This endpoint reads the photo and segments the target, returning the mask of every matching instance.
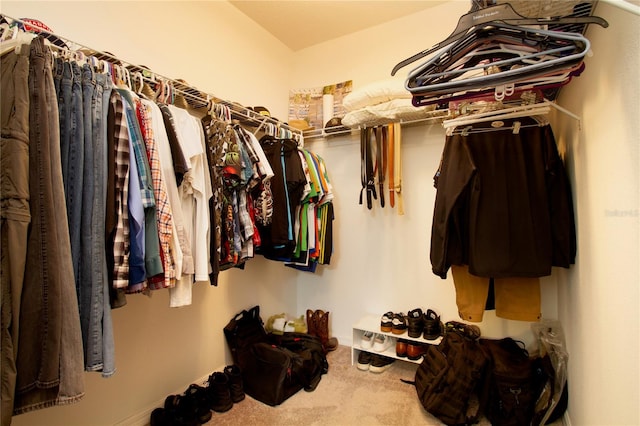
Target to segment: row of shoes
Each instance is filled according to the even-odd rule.
[[[434,310],[430,309],[423,313],[422,308],[416,308],[409,311],[407,315],[401,312],[397,313],[390,311],[382,315],[381,319],[380,328],[381,332],[390,332],[397,335],[401,335],[407,333],[409,337],[416,338],[422,337],[427,340],[434,340],[443,334],[443,325],[439,316]]]
[[[368,352],[364,351],[361,351],[358,356],[357,365],[357,369],[364,371],[369,371],[375,373],[381,373],[387,370],[396,361],[393,358],[378,354]]]
[[[361,348],[366,350],[371,349],[376,352],[383,352],[392,347],[396,343],[396,339],[387,335],[379,333],[375,333],[371,331],[365,331],[361,337],[360,346]]]
[[[150,426],[199,426],[210,421],[212,417],[212,412],[226,412],[232,408],[233,404],[244,400],[245,396],[241,370],[237,365],[231,365],[224,368],[222,372],[213,372],[209,377],[205,386],[191,384],[184,393],[176,395],[170,395],[165,399],[164,406],[153,410],[150,417]]]

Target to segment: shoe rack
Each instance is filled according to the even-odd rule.
[[[425,339],[421,336],[416,338],[409,337],[407,331],[401,334],[395,334],[391,332],[382,332],[380,329],[380,315],[366,315],[353,325],[352,334],[352,343],[351,350],[352,366],[357,363],[358,356],[361,351],[365,351],[374,354],[378,354],[403,361],[418,364],[422,362],[422,357],[416,360],[412,360],[407,357],[398,357],[396,354],[396,347],[395,343],[383,352],[376,351],[372,348],[362,348],[360,344],[363,334],[367,331],[377,334],[381,334],[389,336],[395,339],[404,339],[408,341],[413,341],[425,344],[431,344],[438,345],[441,341],[443,337],[439,337],[433,340],[429,340]]]

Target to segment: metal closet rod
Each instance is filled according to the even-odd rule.
[[[46,31],[31,24],[4,14],[0,14],[4,18],[13,22],[22,24],[23,28],[33,28],[37,31],[27,31],[36,34],[50,35],[74,46],[66,49],[52,44],[51,47],[62,51],[79,52],[89,56],[94,56],[98,59],[123,67],[131,73],[140,72],[144,80],[151,83],[158,83],[165,82],[170,83],[177,93],[196,102],[200,108],[209,107],[209,101],[226,106],[231,110],[232,118],[239,119],[256,127],[259,131],[268,123],[280,128],[288,130],[300,139],[304,136],[302,131],[272,117],[263,115],[237,103],[221,99],[213,95],[200,90],[183,82],[156,73],[150,69],[121,59],[110,53],[97,50],[52,32]],[[154,77],[149,77],[146,73],[150,73]],[[83,49],[89,51],[83,53]]]

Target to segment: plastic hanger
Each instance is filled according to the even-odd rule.
[[[527,18],[517,13],[509,3],[505,3],[469,12],[460,17],[455,29],[447,38],[433,46],[401,61],[392,68],[391,75],[394,76],[398,70],[418,60],[427,56],[465,36],[472,29],[477,26],[492,22],[505,22],[514,25],[538,25],[561,24],[586,24],[595,23],[605,28],[609,25],[607,21],[597,16],[578,17],[544,18]]]
[[[547,42],[539,44],[543,48],[549,42],[558,41],[566,44],[565,46],[557,47],[477,66],[449,69],[451,59],[456,55],[436,55],[426,62],[410,72],[404,86],[411,92],[438,94],[451,93],[466,89],[474,89],[505,84],[547,73],[572,65],[582,60],[590,48],[589,40],[580,34],[541,30],[536,30],[503,24],[493,24],[509,31],[522,32],[522,40],[530,35],[534,35],[533,40],[539,40],[540,36],[548,38]],[[491,74],[453,80],[457,76],[468,71],[484,69],[489,66],[510,66],[509,68]],[[482,37],[472,42],[482,45]],[[515,64],[523,65],[516,67],[510,67]],[[456,49],[454,44],[450,49]],[[438,77],[449,77],[443,79]]]

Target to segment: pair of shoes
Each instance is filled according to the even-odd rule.
[[[382,315],[381,319],[380,328],[381,332],[390,332],[394,334],[402,334],[406,331],[407,327],[407,319],[403,313],[394,313],[390,311]]]
[[[205,388],[195,384],[191,384],[183,394],[167,396],[164,403],[164,407],[154,409],[151,414],[150,421],[150,426],[198,426],[208,422],[212,416],[210,409],[209,398]]]
[[[325,353],[336,350],[339,344],[336,337],[329,337],[329,316],[330,312],[318,309],[314,311],[310,309],[307,309],[306,314],[308,333],[319,338],[321,340]]]
[[[209,399],[210,409],[216,412],[225,412],[231,409],[234,403],[242,401],[245,397],[242,375],[240,368],[236,365],[229,365],[224,368],[223,372],[214,372],[209,376],[206,388]]]
[[[427,350],[427,344],[412,341],[407,344],[407,357],[411,360],[415,361],[421,358]]]
[[[396,343],[394,338],[384,334],[375,334],[373,339],[373,343],[372,347],[374,351],[379,352],[383,352],[390,348],[390,347]]]
[[[477,325],[473,325],[460,322],[456,321],[448,321],[445,325],[445,332],[456,332],[472,340],[478,339],[481,335],[480,329]]]
[[[375,334],[373,332],[369,331],[365,331],[362,336],[360,342],[360,347],[364,349],[371,349],[373,346]]]
[[[424,332],[423,337],[428,340],[433,340],[437,338],[443,334],[443,326],[439,315],[436,314],[432,309],[428,309],[424,316]]]
[[[412,342],[409,341],[404,339],[398,339],[396,343],[396,354],[397,356],[402,358],[407,357],[407,354],[408,344]]]
[[[361,351],[358,357],[357,368],[362,371],[369,371],[375,373],[381,373],[391,367],[391,365],[396,361],[392,358],[377,354],[373,354],[365,351]]]

